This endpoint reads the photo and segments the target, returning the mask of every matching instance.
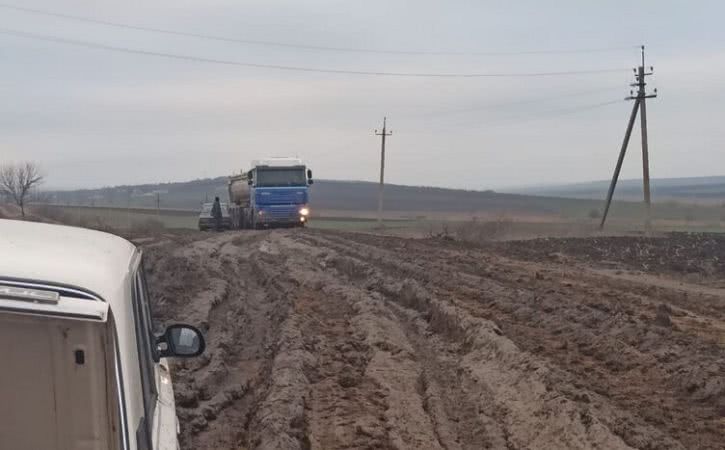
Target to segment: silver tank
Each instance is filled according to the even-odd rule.
[[[241,173],[243,174],[230,176],[228,183],[229,202],[242,206],[248,206],[250,201],[250,187],[248,184],[248,178],[246,173]]]

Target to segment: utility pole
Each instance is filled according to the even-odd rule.
[[[642,156],[643,170],[643,192],[646,209],[645,230],[647,233],[651,232],[651,207],[650,186],[649,163],[647,127],[646,108],[646,103],[645,99],[648,98],[645,91],[645,76],[653,73],[646,74],[644,70],[644,46],[642,49],[642,65],[638,70],[638,91],[637,96],[641,99],[640,103],[641,135]]]
[[[384,117],[382,132],[378,133],[378,130],[375,130],[375,135],[381,136],[381,153],[380,176],[379,192],[378,207],[378,227],[382,229],[383,223],[382,219],[383,209],[383,202],[384,180],[385,152],[385,148],[386,136],[392,135],[392,130],[389,132],[387,132],[386,123],[386,117]]]
[[[649,161],[647,128],[646,111],[646,99],[657,97],[657,89],[651,94],[646,94],[646,84],[645,77],[653,74],[653,67],[650,66],[650,72],[645,72],[645,67],[644,44],[641,48],[641,66],[634,70],[636,82],[629,86],[638,87],[636,96],[632,90],[626,100],[634,100],[633,108],[629,120],[624,139],[616,165],[611,183],[608,192],[604,211],[600,225],[600,229],[603,229],[613,196],[636,117],[640,111],[641,127],[642,156],[643,170],[643,189],[645,208],[645,230],[648,234],[651,230],[651,207]]]

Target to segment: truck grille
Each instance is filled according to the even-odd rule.
[[[282,205],[278,206],[274,205],[268,209],[270,216],[274,219],[283,219],[295,217],[296,218],[299,214],[297,205]]]
[[[299,205],[307,203],[307,194],[306,189],[295,188],[289,189],[258,189],[256,193],[256,198],[255,200],[258,205]]]

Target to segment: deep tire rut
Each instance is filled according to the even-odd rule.
[[[289,230],[162,237],[146,245],[156,311],[161,319],[203,323],[209,344],[205,357],[175,365],[175,387],[182,425],[181,448],[196,449],[456,449],[613,448],[721,448],[725,410],[725,363],[718,335],[686,327],[707,314],[713,329],[722,323],[721,300],[703,297],[702,302],[684,301],[679,293],[663,285],[647,286],[563,265],[552,266],[509,257],[495,252],[432,240],[413,240],[354,233]]]

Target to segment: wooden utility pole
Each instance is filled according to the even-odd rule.
[[[648,234],[651,230],[651,208],[649,162],[646,110],[646,98],[656,98],[658,89],[654,89],[654,93],[649,95],[646,92],[646,86],[645,77],[653,74],[653,67],[650,67],[650,72],[645,72],[645,67],[644,46],[641,46],[642,65],[634,70],[636,82],[630,85],[638,88],[636,95],[630,90],[630,96],[625,100],[634,100],[634,104],[630,117],[623,142],[608,192],[604,211],[600,225],[600,229],[603,229],[610,206],[628,144],[636,117],[637,113],[640,111],[642,144],[643,182],[643,188],[645,208],[645,230]]]
[[[382,229],[383,223],[382,215],[383,213],[383,202],[384,180],[385,154],[385,148],[386,136],[392,135],[392,130],[389,132],[387,132],[386,123],[386,117],[384,117],[382,132],[379,133],[378,130],[375,130],[375,135],[381,136],[381,153],[380,176],[379,190],[378,209],[378,227]]]
[[[642,48],[642,65],[638,70],[638,90],[637,97],[639,101],[640,108],[641,130],[642,161],[643,165],[643,193],[646,210],[645,225],[645,230],[648,234],[651,230],[651,209],[650,186],[649,166],[648,143],[647,129],[646,108],[645,76],[644,65],[644,48]]]

